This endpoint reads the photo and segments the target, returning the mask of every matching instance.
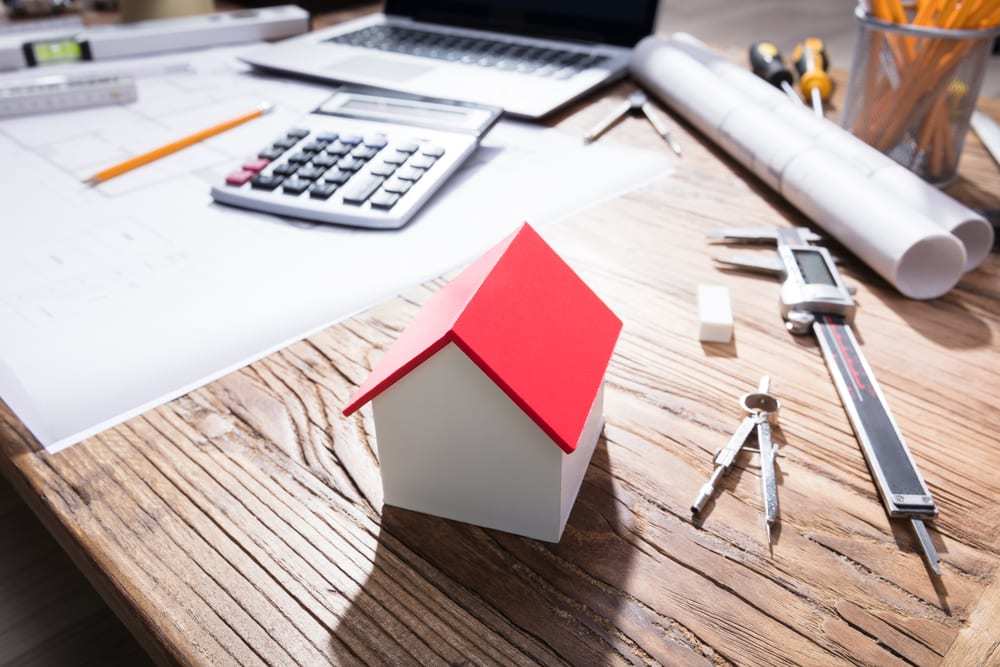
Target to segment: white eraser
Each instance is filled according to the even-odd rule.
[[[731,340],[733,333],[733,318],[728,287],[712,285],[698,285],[698,293],[699,337],[700,341],[726,343]]]

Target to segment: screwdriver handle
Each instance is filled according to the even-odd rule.
[[[828,72],[829,64],[823,41],[816,37],[809,37],[797,44],[793,52],[793,63],[799,78],[799,86],[805,96],[817,104],[817,97],[823,102],[828,100],[832,92],[833,84]]]
[[[753,73],[775,87],[782,88],[786,85],[791,85],[794,81],[793,75],[786,65],[776,45],[771,42],[761,41],[751,45],[749,49],[749,58]]]
[[[823,41],[816,37],[809,37],[797,44],[793,53],[793,64],[799,76],[799,86],[804,96],[811,101],[815,114],[820,117],[824,117],[823,104],[831,95],[833,86],[832,80],[827,72],[829,65]]]

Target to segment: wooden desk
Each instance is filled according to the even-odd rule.
[[[680,129],[685,155],[675,174],[541,231],[626,322],[607,380],[605,430],[560,545],[551,545],[383,506],[370,407],[348,420],[339,414],[350,393],[443,280],[436,280],[54,456],[46,455],[14,416],[0,405],[0,466],[152,657],[163,663],[321,664],[326,662],[402,664],[486,663],[605,664],[981,664],[999,661],[1000,476],[998,339],[1000,335],[1000,260],[994,257],[946,297],[932,302],[906,301],[857,262],[844,270],[860,287],[857,325],[867,355],[942,511],[932,534],[943,558],[944,578],[934,586],[906,529],[889,524],[815,343],[785,334],[777,309],[777,285],[765,279],[718,273],[709,259],[703,233],[718,225],[807,224],[799,214],[685,125]],[[710,470],[712,456],[742,417],[736,398],[769,372],[784,406],[778,431],[782,524],[772,553],[764,546],[756,469],[745,458],[727,479],[702,528],[692,525],[687,507]],[[727,284],[733,292],[738,327],[733,345],[700,345],[696,337],[694,287],[701,282]],[[973,137],[963,159],[959,196],[996,206],[1000,174]],[[561,115],[553,124],[580,135],[630,89],[622,85]],[[601,140],[666,150],[645,120],[629,119]]]

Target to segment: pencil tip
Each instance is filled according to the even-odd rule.
[[[89,177],[91,178],[84,179],[83,182],[86,185],[90,187],[94,187],[101,182],[95,177]]]
[[[263,115],[271,112],[275,107],[274,103],[270,102],[264,102],[259,105],[259,109]]]

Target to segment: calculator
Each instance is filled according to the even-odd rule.
[[[218,203],[318,222],[368,228],[391,229],[404,226],[475,150],[484,134],[496,123],[502,110],[479,105],[405,97],[343,88],[309,114],[231,172],[210,193]]]

